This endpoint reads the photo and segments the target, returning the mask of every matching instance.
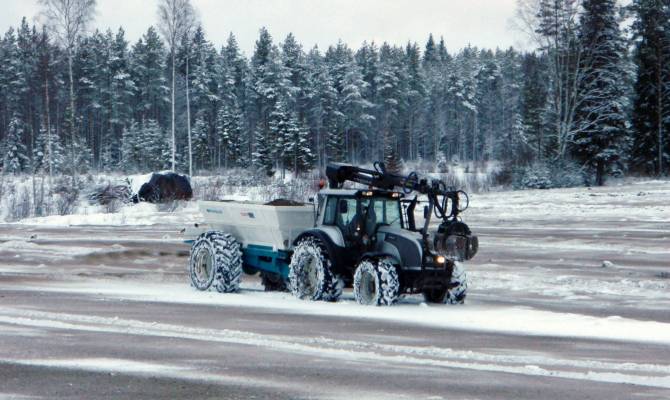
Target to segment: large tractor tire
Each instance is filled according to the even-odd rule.
[[[450,289],[431,289],[423,292],[424,298],[426,302],[433,303],[460,304],[464,303],[467,293],[468,284],[465,269],[460,262],[455,262],[451,280],[452,288]]]
[[[355,298],[358,304],[380,306],[389,306],[397,302],[400,295],[400,283],[398,273],[395,265],[388,259],[373,260],[365,259],[358,264],[354,276],[353,289]]]
[[[216,231],[211,231],[202,234],[196,239],[191,249],[189,261],[189,274],[192,286],[201,291],[205,291],[213,287],[220,293],[238,292],[242,270],[242,259],[241,246],[232,235]]]
[[[301,299],[331,301],[337,301],[342,292],[343,283],[332,271],[333,264],[326,248],[318,238],[309,236],[300,241],[295,247],[289,267],[289,283],[292,294]]]
[[[280,275],[273,273],[261,271],[260,273],[262,284],[266,292],[273,291],[277,291],[284,292],[288,291],[288,282]]]

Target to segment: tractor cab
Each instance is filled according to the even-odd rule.
[[[401,205],[402,193],[382,190],[364,190],[326,189],[319,192],[319,213],[317,220],[319,226],[331,227],[338,230],[341,235],[343,244],[347,246],[354,246],[361,250],[371,247],[376,241],[380,227],[389,227],[402,230],[406,224],[406,218]]]

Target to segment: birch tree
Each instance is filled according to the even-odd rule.
[[[44,20],[45,27],[50,31],[57,42],[65,51],[68,66],[69,88],[69,126],[71,138],[70,148],[72,161],[72,173],[73,181],[76,181],[76,173],[75,150],[77,138],[76,131],[76,116],[73,74],[73,59],[77,44],[78,37],[85,32],[89,24],[93,21],[95,14],[96,0],[37,0],[42,8],[41,16]]]
[[[554,141],[555,157],[560,160],[565,157],[578,129],[575,119],[575,113],[580,101],[578,86],[582,73],[582,48],[578,39],[578,17],[581,0],[519,0],[517,9],[516,26],[528,35],[529,40],[547,55],[550,79],[548,108],[545,116],[547,125],[553,127],[550,133]]]
[[[168,44],[171,60],[171,166],[173,171],[175,170],[176,158],[175,112],[176,51],[177,47],[184,37],[195,24],[195,12],[189,0],[160,0],[158,8],[159,30]],[[188,158],[191,159],[190,153]]]

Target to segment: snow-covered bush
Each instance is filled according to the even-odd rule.
[[[543,189],[573,187],[585,184],[585,178],[582,171],[574,162],[568,161],[557,161],[553,162],[543,163],[539,162],[513,170],[512,184],[515,189]]]
[[[541,163],[537,163],[524,167],[523,167],[516,171],[514,181],[514,187],[518,189],[546,189],[553,188],[554,184],[551,178],[551,173],[546,164]]]
[[[585,185],[587,181],[585,174],[581,167],[575,162],[568,160],[567,160],[554,163],[551,168],[554,182],[554,187],[563,188],[581,186]]]

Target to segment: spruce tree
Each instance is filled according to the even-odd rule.
[[[523,130],[524,140],[530,149],[530,156],[537,162],[542,161],[547,154],[546,149],[547,145],[545,136],[546,135],[543,116],[546,105],[547,89],[545,83],[545,76],[543,72],[541,59],[534,53],[525,54],[523,61],[523,83],[521,95],[521,115]]]
[[[209,134],[208,125],[205,119],[204,113],[200,112],[196,117],[192,135],[192,144],[194,167],[193,173],[199,169],[208,169],[211,155],[210,156]]]
[[[257,128],[254,135],[255,142],[254,149],[252,156],[252,163],[256,170],[263,172],[266,176],[272,176],[274,172],[274,163],[272,151],[273,150],[266,136],[267,132]]]
[[[583,5],[584,11],[581,18],[580,40],[583,51],[582,62],[582,75],[578,83],[580,99],[575,116],[575,123],[578,128],[573,141],[572,151],[581,161],[595,170],[595,184],[603,185],[608,166],[621,158],[622,145],[627,131],[625,87],[623,86],[625,50],[624,43],[620,32],[615,0],[584,0]]]
[[[639,172],[650,174],[667,174],[670,168],[670,4],[667,0],[635,0],[633,4],[635,15],[633,30],[637,40],[634,55],[637,66],[637,76],[635,87],[633,118],[634,135],[631,158],[632,167]]]
[[[10,119],[7,135],[1,147],[3,155],[2,162],[2,168],[4,173],[8,173],[17,174],[22,172],[27,168],[29,159],[26,147],[23,143],[24,128],[23,124],[16,114]]]

